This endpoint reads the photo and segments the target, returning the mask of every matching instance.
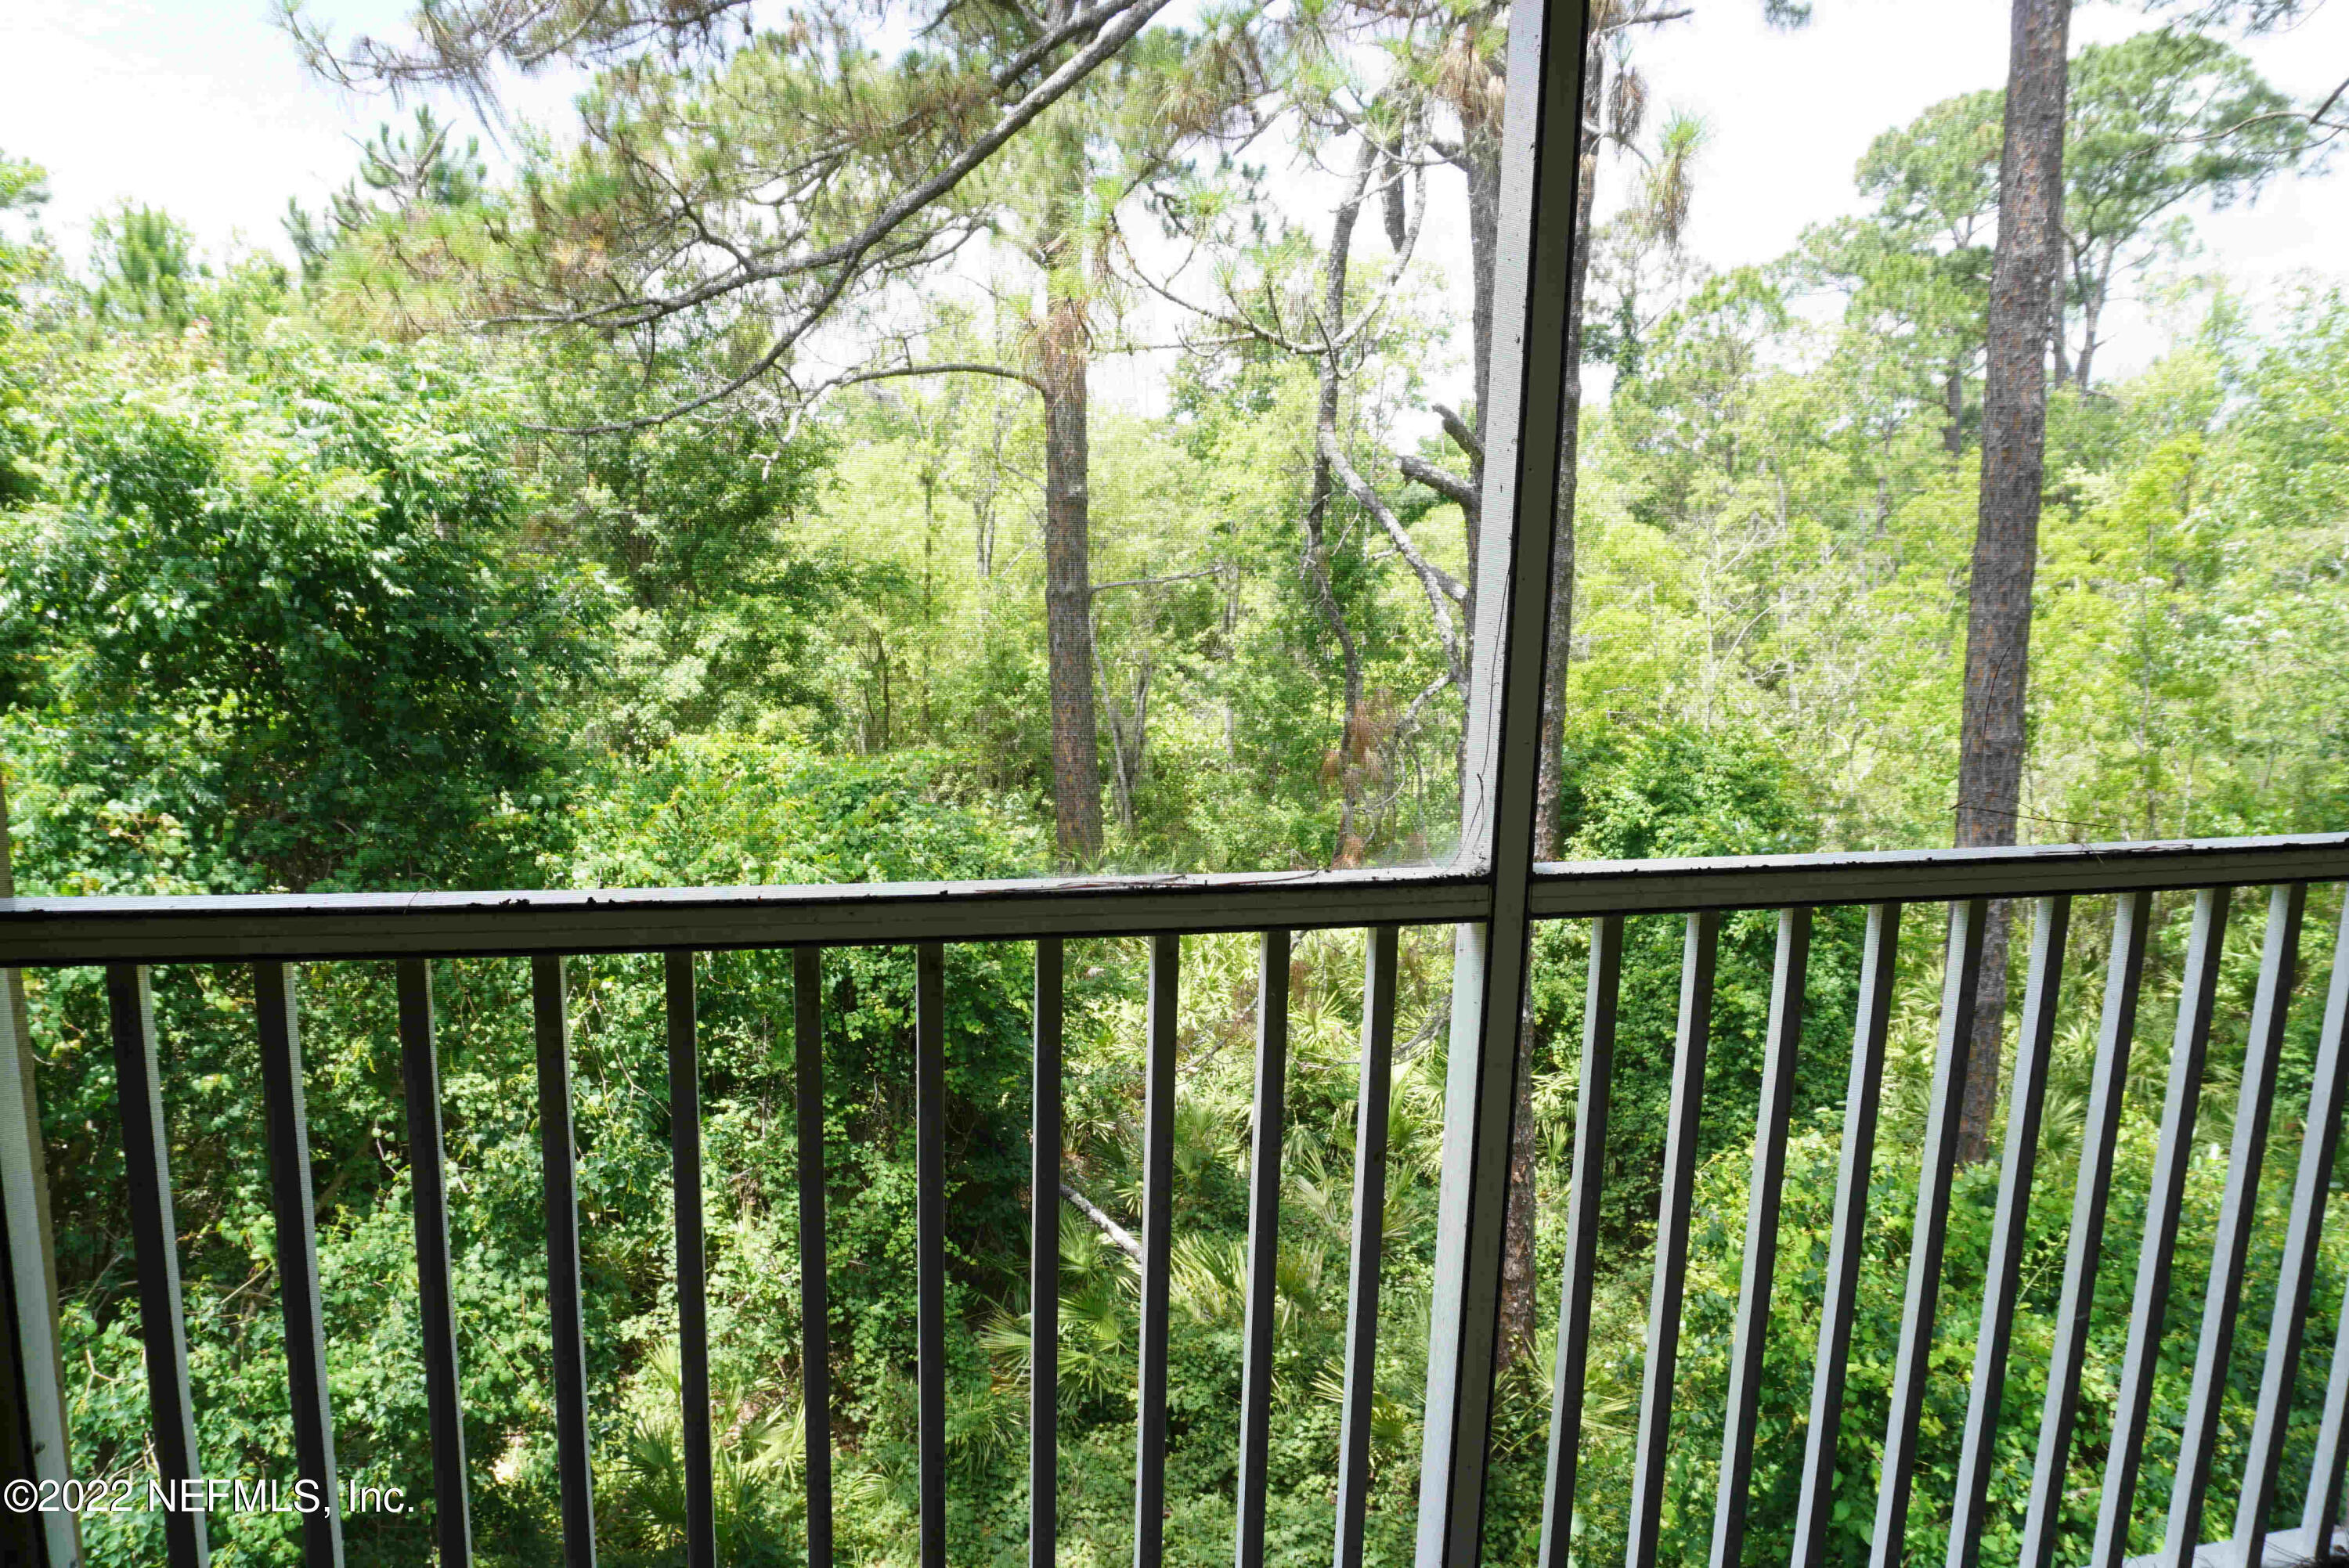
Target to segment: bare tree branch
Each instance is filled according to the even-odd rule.
[[[993,122],[926,178],[902,189],[850,235],[791,254],[787,245],[749,251],[713,232],[693,197],[629,147],[620,148],[622,159],[659,191],[702,246],[727,258],[721,271],[686,288],[572,307],[527,311],[489,318],[485,325],[634,330],[762,284],[795,278],[823,278],[812,298],[802,301],[766,350],[748,369],[706,392],[657,412],[590,426],[553,428],[573,434],[613,433],[662,425],[734,395],[774,369],[857,283],[885,265],[916,266],[951,253],[977,229],[972,219],[900,234],[920,214],[944,200],[1025,128],[1123,47],[1168,4],[1168,0],[1102,0],[1101,4],[1068,13],[989,77],[998,91],[1009,91],[1015,83],[1061,46],[1082,41],[1079,50],[1003,108]],[[543,38],[523,39],[518,28],[545,16],[527,4],[517,6],[492,5],[481,26],[503,22],[506,31],[469,46],[481,50],[469,64],[448,62],[447,52],[465,41],[436,36],[429,41],[449,70],[463,76],[502,51],[544,46],[561,50],[580,42],[575,36],[548,46]],[[314,66],[348,82],[356,70],[383,79],[419,79],[429,71],[422,57],[398,60],[379,49],[360,61],[336,61],[311,34]],[[827,163],[821,150],[799,169],[820,182]]]
[[[1451,683],[1448,675],[1439,675],[1430,680],[1412,700],[1396,724],[1394,746],[1398,747],[1418,726],[1420,717],[1427,704],[1443,689]]]
[[[1431,406],[1441,420],[1444,428],[1458,448],[1474,461],[1482,464],[1485,455],[1484,444],[1459,414],[1449,407],[1438,404]]]
[[[1264,295],[1264,315],[1254,315],[1228,283],[1225,288],[1228,311],[1204,307],[1184,299],[1134,266],[1133,271],[1143,285],[1179,307],[1290,354],[1308,358],[1334,354],[1363,340],[1370,335],[1400,288],[1422,231],[1428,201],[1422,163],[1392,152],[1350,117],[1340,115],[1342,124],[1363,137],[1361,165],[1350,176],[1347,202],[1355,208],[1418,173],[1419,179],[1408,181],[1411,201],[1403,236],[1371,298],[1350,320],[1340,323],[1344,278],[1335,279],[1321,317],[1313,324],[1319,342],[1293,335],[1282,321],[1269,275],[1260,275],[1256,282]],[[1370,175],[1380,162],[1388,167],[1375,183]]]
[[[524,426],[534,431],[576,435],[615,434],[667,424],[681,417],[732,396],[770,372],[845,292],[854,273],[843,268],[818,300],[816,307],[804,315],[798,325],[780,336],[767,353],[748,370],[710,391],[655,414],[580,427]]]
[[[815,395],[859,384],[891,378],[955,374],[970,374],[990,376],[1020,382],[1042,395],[1046,389],[1036,376],[1013,367],[982,362],[941,362],[860,371],[827,381]]]
[[[1473,515],[1477,511],[1481,498],[1468,481],[1413,456],[1397,455],[1396,465],[1405,476],[1438,492]]]
[[[2338,133],[2349,129],[2349,122],[2334,122],[2323,118],[2349,94],[2349,79],[2343,80],[2313,111],[2278,110],[2251,116],[2218,130],[2202,135],[2174,137],[2138,149],[2129,155],[2133,158],[2149,156],[2155,147],[2195,145],[2222,139],[2258,124],[2277,120],[2302,121],[2313,128]]]
[[[1143,1257],[1143,1246],[1138,1240],[1072,1184],[1064,1179],[1060,1183],[1060,1194],[1100,1230],[1112,1243],[1139,1264]]]
[[[427,5],[417,17],[422,47],[407,51],[362,35],[347,57],[335,52],[323,28],[305,22],[300,0],[279,0],[277,22],[295,40],[311,69],[345,88],[386,87],[395,93],[418,84],[437,83],[460,87],[480,108],[492,94],[491,73],[501,57],[527,76],[567,56],[581,60],[603,59],[664,35],[674,48],[697,34],[706,40],[727,14],[747,8],[747,0],[665,0],[647,11],[619,4],[567,5],[559,0],[485,0]]]
[[[949,194],[1018,133],[1129,42],[1170,0],[1112,0],[1083,14],[1090,27],[1122,11],[1115,23],[1000,114],[994,124],[931,176],[904,190],[853,235],[796,256],[771,257],[750,266],[734,268],[694,287],[671,294],[566,312],[545,312],[493,319],[502,325],[574,325],[595,324],[624,329],[647,324],[758,284],[834,267],[853,269],[915,214]],[[1086,30],[1071,21],[1055,36],[1063,39]],[[802,326],[788,335],[794,339],[805,330]],[[827,291],[826,307],[837,291]]]
[[[1220,567],[1212,567],[1199,570],[1159,576],[1114,581],[1092,585],[1090,591],[1095,596],[1112,589],[1154,585],[1206,578],[1221,576],[1225,569]]]
[[[1464,686],[1468,671],[1453,611],[1454,604],[1465,604],[1466,594],[1462,583],[1428,560],[1392,510],[1346,459],[1333,431],[1325,426],[1319,432],[1319,452],[1356,502],[1380,523],[1422,583],[1445,656],[1456,682]]]
[[[1617,20],[1606,22],[1591,29],[1592,37],[1604,36],[1641,26],[1654,25],[1686,18],[1693,15],[1693,8],[1684,7],[1680,9],[1638,13]]]

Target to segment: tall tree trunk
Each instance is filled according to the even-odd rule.
[[[933,666],[936,635],[934,563],[936,532],[935,500],[938,477],[934,468],[926,466],[919,476],[924,496],[924,558],[921,597],[923,629],[920,670],[920,710],[924,741],[928,744],[936,734],[932,707]]]
[[[1461,163],[1466,175],[1472,269],[1473,387],[1475,402],[1470,415],[1480,449],[1489,449],[1489,377],[1494,305],[1494,281],[1497,251],[1501,171],[1498,139],[1489,129],[1473,127],[1466,133]],[[1465,610],[1466,623],[1473,627],[1481,539],[1480,518],[1466,515],[1466,586],[1470,596]],[[1464,453],[1469,459],[1471,484],[1482,496],[1485,463],[1481,450]]]
[[[1497,255],[1501,174],[1498,130],[1464,113],[1464,137],[1458,163],[1466,180],[1472,268],[1472,368],[1475,405],[1467,413],[1474,448],[1463,447],[1469,464],[1469,481],[1481,504],[1463,510],[1465,553],[1464,598],[1462,607],[1465,648],[1464,666],[1472,671],[1482,653],[1475,641],[1483,522],[1481,501],[1490,435],[1490,372],[1495,266]],[[1467,727],[1464,721],[1455,751],[1455,777],[1466,780]]]
[[[1063,299],[1053,305],[1042,369],[1046,421],[1045,549],[1049,686],[1051,713],[1052,786],[1059,848],[1062,861],[1072,866],[1089,865],[1100,856],[1102,833],[1098,728],[1092,678],[1093,653],[1090,607],[1087,365],[1082,304]]]
[[[1081,148],[1071,146],[1064,153],[1048,212],[1045,241],[1038,258],[1047,275],[1047,313],[1039,360],[1046,420],[1045,538],[1049,692],[1051,709],[1052,785],[1059,852],[1065,867],[1089,866],[1099,859],[1102,839],[1098,724],[1093,694],[1094,651],[1091,609],[1089,487],[1089,318],[1081,285],[1070,276],[1081,236],[1086,189]]]
[[[2070,0],[2014,0],[2001,176],[1999,228],[1989,317],[1978,530],[1971,573],[1956,820],[1958,846],[2013,844],[2017,839],[2033,586],[2044,482],[2048,346],[2062,259],[2063,161]],[[1959,1135],[1961,1159],[1986,1159],[1996,1098],[2007,987],[2008,911],[1999,903],[1987,924]]]
[[[1112,796],[1121,825],[1130,832],[1134,822],[1128,787],[1130,777],[1124,748],[1126,727],[1120,713],[1114,692],[1110,688],[1108,669],[1098,656],[1099,636],[1097,625],[1094,629],[1096,695],[1101,713],[1106,717],[1111,755],[1110,779]]]
[[[2099,329],[2102,311],[2108,294],[2113,261],[2112,248],[2107,247],[2099,268],[2084,279],[2082,313],[2083,336],[2078,356],[2073,369],[2074,384],[2085,393],[2090,386],[2093,360],[2099,344]]]
[[[1944,397],[1947,419],[1942,431],[1945,452],[1953,458],[1961,455],[1963,447],[1964,361],[1954,356],[1947,370],[1944,385]]]
[[[1342,604],[1336,596],[1327,542],[1326,513],[1334,485],[1329,459],[1317,454],[1310,496],[1304,518],[1305,547],[1302,564],[1323,613],[1338,640],[1341,656],[1343,715],[1333,774],[1341,794],[1341,815],[1332,855],[1333,867],[1360,863],[1361,831],[1358,813],[1361,776],[1356,733],[1365,696],[1361,652]],[[1335,371],[1325,364],[1325,405],[1334,405]]]
[[[1470,485],[1482,498],[1486,452],[1490,448],[1489,382],[1495,315],[1495,284],[1501,213],[1501,157],[1499,117],[1491,94],[1479,95],[1472,90],[1459,103],[1463,135],[1456,164],[1465,177],[1472,281],[1472,391],[1475,401],[1468,420],[1477,444],[1467,452]],[[1469,629],[1467,660],[1472,669],[1479,653],[1474,645],[1483,521],[1480,509],[1464,509],[1465,562],[1464,623]],[[1461,26],[1467,37],[1496,24],[1500,12],[1487,5],[1471,14]],[[1497,72],[1486,78],[1490,86],[1499,86]]]
[[[1501,200],[1500,125],[1494,93],[1471,87],[1454,103],[1462,121],[1462,139],[1454,162],[1465,177],[1472,287],[1472,390],[1475,401],[1465,422],[1474,442],[1459,441],[1469,462],[1469,485],[1481,500],[1489,440],[1490,373]],[[1462,613],[1466,630],[1464,665],[1472,671],[1479,655],[1475,642],[1483,521],[1481,506],[1463,509],[1466,569]],[[1474,11],[1460,22],[1460,36],[1467,40],[1497,23],[1500,12],[1491,5]],[[1455,756],[1456,774],[1465,780],[1467,735],[1464,722]],[[1501,85],[1500,74],[1486,68],[1480,79],[1488,89]]]
[[[1333,777],[1340,790],[1341,816],[1332,856],[1332,865],[1357,865],[1362,847],[1362,826],[1358,820],[1361,748],[1356,738],[1365,696],[1361,652],[1342,605],[1336,595],[1327,542],[1326,518],[1335,482],[1329,449],[1336,445],[1341,372],[1334,350],[1326,350],[1318,360],[1319,395],[1312,485],[1304,518],[1304,568],[1341,649],[1343,715]],[[1325,337],[1333,343],[1343,332],[1351,241],[1371,172],[1377,165],[1377,148],[1365,140],[1349,191],[1336,210],[1327,257],[1321,325]]]

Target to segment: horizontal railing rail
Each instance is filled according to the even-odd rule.
[[[2344,919],[2301,1106],[2277,1107],[2310,883],[2349,882],[2349,836],[1540,866],[1530,903],[1537,918],[1590,921],[1540,1561],[1563,1568],[1577,1509],[1627,919],[1685,918],[1667,1124],[1625,1541],[1628,1568],[1654,1568],[1666,1484],[1724,912],[1776,912],[1710,1555],[1713,1568],[1737,1568],[1763,1439],[1764,1347],[1769,1336],[1816,909],[1863,906],[1867,913],[1791,1562],[1814,1568],[1838,1557],[1835,1505],[1904,923],[1913,958],[1939,956],[1943,986],[1870,1541],[1877,1568],[1905,1553],[1959,1169],[1958,1136],[1992,900],[2008,901],[2031,933],[1961,1449],[1949,1496],[1948,1568],[1976,1568],[2002,1410],[2076,899],[2110,902],[2094,1068],[2039,1417],[2021,1568],[2053,1562],[2076,1459],[2099,1274],[2158,892],[2191,891],[2190,923],[2111,1428],[2099,1483],[2094,1568],[2123,1568],[2151,1425],[2214,1029],[2221,1020],[2221,950],[2236,890],[2269,891],[2161,1561],[2184,1566],[2205,1535],[2206,1503],[2225,1484],[2239,1499],[2228,1542],[2258,1563],[2290,1484],[2285,1452],[2313,1448],[2294,1540],[2331,1540],[2349,1462],[2349,1308],[2313,1426],[2298,1398],[2348,1095],[2349,919]],[[687,1560],[715,1561],[696,1000],[697,955],[721,948],[793,949],[805,1468],[811,1563],[831,1559],[822,949],[902,944],[915,951],[919,1558],[926,1568],[947,1562],[945,948],[948,942],[1033,941],[1033,1276],[1030,1498],[1032,1563],[1051,1563],[1057,1520],[1057,1179],[1061,1150],[1064,938],[1148,934],[1140,1212],[1135,1562],[1159,1561],[1168,1444],[1169,1290],[1181,935],[1249,930],[1261,935],[1235,1507],[1238,1568],[1264,1562],[1293,931],[1367,927],[1343,1399],[1335,1459],[1338,1568],[1357,1568],[1369,1504],[1398,928],[1482,919],[1491,882],[1453,871],[1064,880],[1045,882],[593,892],[0,900],[0,968],[103,964],[154,1427],[153,1462],[166,1486],[201,1480],[150,965],[250,962],[300,1476],[336,1498],[332,1401],[327,1387],[293,963],[389,957],[398,1022],[440,1562],[471,1561],[432,961],[443,957],[530,955],[554,1382],[554,1441],[566,1561],[595,1561],[567,1013],[566,958],[585,954],[662,952],[677,1248]],[[2240,1474],[2216,1473],[2253,1258],[2276,1253],[2273,1304]],[[25,1305],[44,1295],[11,1208],[19,1387],[54,1399],[55,1321],[35,1322]],[[2282,1248],[2259,1252],[2253,1235],[2267,1142],[2277,1126],[2300,1140]],[[39,1141],[0,1140],[13,1196],[36,1190]],[[173,1568],[204,1561],[201,1511],[169,1515]],[[305,1522],[304,1561],[318,1568],[343,1561],[334,1513]]]
[[[1537,867],[1529,903],[1536,919],[1719,910],[1871,904],[1883,902],[1930,903],[2183,890],[2209,885],[2349,880],[2349,833],[2210,841],[2179,841],[1541,864]]]
[[[682,889],[0,900],[0,966],[84,965],[115,962],[213,962],[270,957],[298,961],[759,949],[1023,940],[1043,937],[1355,927],[1370,923],[1446,923],[1484,919],[1491,906],[1485,880],[1444,870],[1043,879],[1030,881]]]
[[[1492,909],[1489,880],[1475,872],[1442,868],[746,887],[0,899],[0,968],[148,963],[491,956],[856,945],[1365,926],[1371,923],[1445,924],[1484,920]],[[1800,906],[2178,890],[2205,885],[2349,880],[2349,833],[2199,841],[2164,841],[1537,864],[1529,898],[1535,918]]]

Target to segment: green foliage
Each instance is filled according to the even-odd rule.
[[[593,704],[595,738],[624,751],[641,751],[678,735],[723,731],[800,734],[836,740],[842,723],[838,696],[824,682],[824,626],[855,601],[904,593],[903,574],[888,565],[809,548],[808,521],[825,498],[835,444],[827,430],[785,433],[738,411],[691,421],[613,430],[584,440],[550,443],[541,457],[543,501],[533,521],[543,544],[601,568],[620,591],[613,655]],[[610,356],[570,350],[538,369],[534,392],[539,418],[556,424],[616,421],[662,407],[678,394],[665,384],[645,388],[636,369]]]
[[[1568,817],[1570,858],[1600,861],[1795,852],[1816,848],[1814,820],[1791,789],[1790,769],[1756,738],[1659,732],[1623,739],[1609,737],[1575,753]],[[1682,921],[1644,919],[1629,922],[1619,981],[1615,1104],[1609,1128],[1603,1222],[1610,1249],[1633,1250],[1648,1233],[1662,1172],[1686,934]],[[1718,940],[1705,1108],[1698,1131],[1704,1154],[1752,1146],[1780,924],[1774,912],[1746,912],[1724,919]],[[1862,921],[1857,909],[1821,912],[1812,935],[1795,1099],[1800,1115],[1842,1101],[1849,1012],[1856,995]],[[1537,1078],[1536,1105],[1561,1171],[1572,1132],[1588,931],[1561,923],[1537,932],[1534,1011],[1556,1058]]]
[[[305,281],[315,284],[329,270],[341,248],[389,221],[407,220],[435,210],[465,209],[483,198],[487,171],[480,158],[478,139],[468,138],[460,150],[452,140],[453,129],[440,122],[428,105],[418,108],[412,130],[394,131],[388,123],[380,124],[375,136],[361,147],[360,169],[355,179],[331,196],[325,215],[316,218],[295,199],[289,199],[284,225],[302,265]]]
[[[17,241],[0,229],[0,512],[24,503],[36,490],[28,459],[36,440],[31,407],[32,394],[37,380],[36,341],[24,330],[25,286],[37,277],[49,263],[38,244]],[[36,212],[47,199],[47,174],[38,165],[0,154],[0,215]],[[6,674],[0,673],[0,703],[6,702]],[[13,656],[0,650],[0,662]]]
[[[30,161],[0,155],[0,211],[20,211],[35,209],[46,201],[49,194],[47,170]]]
[[[194,259],[188,231],[161,210],[124,203],[113,213],[96,220],[92,226],[97,279],[91,304],[99,319],[136,330],[178,332],[191,321],[191,289],[199,280],[210,276],[210,269]]]
[[[0,518],[12,566],[0,593],[0,643],[15,651],[11,748],[37,758],[30,856],[87,889],[176,876],[214,885],[296,887],[512,878],[545,809],[544,772],[559,756],[541,716],[583,665],[583,641],[601,612],[586,586],[514,553],[524,491],[504,458],[512,399],[502,385],[448,351],[340,350],[289,335],[239,374],[191,359],[102,361],[57,390],[42,413],[41,500]]]
[[[2161,29],[2113,45],[2085,46],[2074,63],[2066,146],[2064,222],[2076,251],[2088,252],[2125,244],[2160,214],[2189,198],[2203,197],[2219,208],[2254,198],[2266,184],[2309,154],[2314,130],[2285,95],[2265,82],[2241,52],[2217,39],[2189,32]]]

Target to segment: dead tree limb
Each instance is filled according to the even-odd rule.
[[[1062,1180],[1060,1184],[1061,1195],[1102,1233],[1110,1242],[1139,1264],[1143,1256],[1141,1242],[1126,1230],[1068,1181]]]

